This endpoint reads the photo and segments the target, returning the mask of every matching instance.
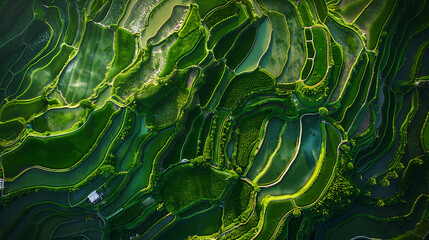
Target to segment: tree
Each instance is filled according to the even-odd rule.
[[[88,99],[84,99],[79,102],[79,106],[85,109],[93,109],[93,105],[94,106],[92,102]]]
[[[379,199],[376,204],[377,207],[384,207],[385,205],[384,201],[381,199]]]
[[[353,170],[354,167],[352,162],[348,162],[347,165],[347,169],[349,170]]]
[[[318,111],[320,116],[324,119],[327,117],[329,113],[326,107],[320,107]]]
[[[210,165],[208,161],[206,161],[206,160],[203,156],[199,156],[191,160],[191,164],[198,167],[204,168],[208,168]]]
[[[108,177],[114,173],[115,171],[115,167],[113,165],[107,164],[100,167],[100,172],[103,176]]]
[[[295,208],[293,211],[294,218],[295,216],[296,218],[300,217],[302,213],[300,209],[299,208]]]
[[[388,179],[384,178],[381,180],[381,184],[383,187],[387,187],[390,186],[390,181]]]
[[[370,185],[376,185],[377,182],[375,178],[373,177],[372,177],[368,179],[368,181]]]

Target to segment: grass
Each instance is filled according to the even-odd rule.
[[[199,8],[200,15],[203,19],[207,14],[207,13],[211,11],[214,8],[222,5],[228,2],[225,0],[209,0],[211,1],[203,0],[195,0],[196,4],[198,4]]]
[[[309,58],[310,58],[314,57],[315,51],[314,52],[314,47],[312,42],[308,42],[306,43],[307,45],[307,53]]]
[[[233,189],[231,194],[226,202],[225,207],[224,213],[222,218],[224,226],[228,226],[238,217],[244,212],[248,209],[249,201],[251,198],[253,190],[253,186],[243,180],[239,180]]]
[[[118,28],[114,34],[114,41],[113,45],[114,55],[112,63],[108,74],[111,75],[107,77],[109,80],[120,71],[129,65],[132,61],[135,53],[135,49],[136,45],[135,42],[135,38],[133,34],[122,28]]]
[[[176,167],[164,174],[161,180],[161,188],[160,190],[164,205],[169,212],[176,214],[184,210],[193,204],[205,200],[217,200],[221,196],[222,196],[228,184],[228,178],[226,174],[210,169],[211,168],[206,169],[195,167],[193,167],[189,164]]]
[[[424,126],[422,130],[422,142],[423,148],[427,151],[429,151],[429,114],[428,114],[425,121]]]
[[[240,32],[242,31],[242,27],[238,27],[222,36],[216,44],[213,49],[213,52],[216,59],[221,59],[225,57],[225,56],[232,47],[234,42],[238,37]]]
[[[325,74],[328,66],[329,62],[327,62],[327,45],[325,31],[320,28],[314,28],[312,29],[313,35],[313,40],[314,46],[316,53],[314,61],[314,65],[309,79],[306,82],[306,84],[311,86],[321,81]],[[310,56],[310,51],[308,52],[309,56]]]
[[[114,37],[114,32],[110,29],[89,21],[86,25],[86,29],[77,54],[67,65],[63,70],[59,78],[57,87],[62,93],[67,102],[72,104],[77,103],[81,100],[89,97],[93,94],[94,90],[105,78],[108,67],[112,60],[114,53],[113,49]]]
[[[344,118],[341,124],[345,129],[349,128],[353,121],[354,116],[355,117],[359,110],[365,103],[367,101],[366,97],[368,93],[372,78],[373,72],[371,71],[373,68],[375,61],[375,56],[370,53],[368,53],[368,57],[369,61],[364,75],[361,80],[359,84],[360,86],[358,93],[357,92],[356,97],[346,111]]]
[[[313,0],[314,6],[315,6],[317,11],[318,17],[322,22],[326,22],[325,21],[328,15],[328,10],[326,4],[327,3],[323,0]]]
[[[332,117],[338,121],[342,121],[348,108],[352,105],[359,92],[360,84],[365,74],[368,64],[368,58],[366,54],[360,56],[363,56],[361,60],[357,60],[357,62],[352,69],[349,77],[349,81],[346,86],[347,88],[344,93],[342,93],[341,105],[341,109]]]
[[[285,214],[294,208],[293,204],[291,200],[286,200],[282,201],[276,201],[270,202],[265,212],[264,221],[261,232],[259,234],[256,239],[270,239],[272,235],[273,235],[280,221]]]
[[[248,54],[251,50],[253,46],[253,44],[256,38],[257,28],[254,26],[252,26],[245,30],[244,30],[236,40],[233,47],[228,54],[226,58],[227,58],[227,66],[231,69],[236,69],[237,67],[243,60]]]
[[[66,33],[65,37],[64,42],[69,45],[72,45],[76,36],[76,33],[78,28],[79,20],[78,21],[79,17],[78,12],[74,4],[69,4],[68,9],[69,18],[69,22]]]
[[[13,140],[17,138],[24,128],[24,126],[20,121],[16,120],[12,120],[5,123],[0,123],[0,146],[3,145],[4,141],[9,141]]]
[[[143,87],[141,92],[136,97],[140,111],[143,111],[146,115],[148,124],[151,125],[162,126],[176,120],[177,115],[188,99],[189,93],[189,89],[186,88],[189,75],[191,70],[189,69],[179,71],[174,72],[166,78],[159,81],[157,83],[151,82]]]
[[[298,14],[301,18],[303,26],[308,27],[314,25],[313,17],[312,17],[308,4],[305,2],[303,1],[299,3],[298,8]]]
[[[52,132],[66,130],[70,128],[83,117],[87,114],[86,110],[81,108],[72,108],[74,109],[66,108],[60,108],[58,109],[52,109],[32,120],[32,128],[36,131],[42,133],[48,131]]]
[[[38,165],[54,169],[61,169],[70,167],[79,162],[88,152],[95,143],[103,130],[108,124],[110,117],[114,111],[113,105],[110,101],[105,107],[94,112],[83,126],[77,130],[69,134],[44,138],[34,137],[29,137],[16,149],[2,157],[2,161],[5,173],[7,177],[13,177],[26,168],[31,166]]]
[[[179,61],[177,65],[180,69],[184,69],[190,66],[199,64],[206,56],[207,55],[207,51],[205,46],[206,42],[206,38],[205,37],[201,37],[199,41],[195,47],[193,51],[186,55],[181,59]]]
[[[304,33],[306,40],[312,40],[312,36],[311,29],[307,28],[305,30],[304,28]]]
[[[237,14],[238,11],[240,7],[240,4],[235,1],[229,1],[228,3],[218,8],[209,14],[204,20],[206,24],[209,29],[213,28],[215,25]]]
[[[246,26],[246,23],[248,19],[248,17],[245,10],[243,6],[241,6],[238,15],[235,15],[217,24],[211,29],[210,30],[210,36],[207,45],[209,49],[213,49],[213,48],[218,42],[221,38],[225,39],[224,35],[229,34],[233,31],[236,31],[236,34],[230,36],[233,36],[233,40],[231,41],[231,45],[236,38],[239,34],[242,29]]]
[[[341,14],[348,22],[352,22],[364,9],[367,4],[371,2],[371,0],[360,0],[356,1],[347,5],[342,11],[341,9]]]
[[[219,104],[220,107],[229,108],[233,107],[233,106],[242,95],[251,91],[271,87],[275,85],[275,80],[265,72],[259,69],[251,73],[247,73],[243,74],[237,76],[232,79],[223,95],[221,100]]]
[[[313,61],[314,60],[308,59],[307,59],[303,69],[301,73],[301,79],[305,79],[309,76]]]
[[[238,137],[238,142],[237,157],[236,161],[237,165],[243,169],[246,169],[251,159],[250,159],[253,148],[256,143],[258,139],[262,125],[265,119],[271,111],[271,109],[266,109],[262,111],[258,111],[249,116],[241,120],[238,125],[239,134]]]
[[[200,105],[203,107],[206,106],[222,77],[225,70],[225,64],[226,63],[217,61],[215,62],[214,62],[206,68],[203,74],[205,82],[203,86],[201,88],[199,92]]]
[[[337,159],[337,147],[341,140],[338,134],[330,125],[326,125],[326,132],[322,130],[322,138],[326,138],[326,150],[325,155],[322,159],[318,159],[323,161],[320,171],[316,179],[307,191],[300,196],[296,198],[296,204],[300,206],[305,206],[314,202],[321,194],[326,185],[328,184],[332,173],[334,170]]]
[[[117,95],[121,97],[127,96],[131,94],[133,88],[138,88],[141,83],[140,74],[142,68],[144,64],[148,59],[143,52],[139,52],[136,58],[132,64],[127,67],[114,77],[113,82],[112,95]],[[109,75],[113,72],[109,71]]]
[[[74,52],[74,48],[66,45],[62,45],[58,54],[54,56],[48,64],[42,67],[35,70],[31,74],[31,83],[23,93],[23,94],[18,97],[21,99],[28,99],[36,97],[41,95],[45,86],[53,82],[53,80],[57,78],[67,62],[69,61],[69,56]]]
[[[380,1],[372,1],[356,20],[357,26],[364,28],[368,31],[368,42],[367,40],[368,49],[372,50],[376,47],[378,42],[385,23],[390,15],[394,8],[395,2],[394,0],[386,0],[384,5],[380,5],[383,3]]]
[[[48,100],[42,97],[38,97],[28,101],[12,101],[4,105],[0,113],[0,121],[5,122],[17,118],[22,118],[25,120],[29,119],[33,115],[37,114],[45,110],[50,106],[59,104],[58,100]]]
[[[197,157],[197,151],[199,135],[202,125],[204,121],[204,117],[202,113],[193,122],[190,130],[188,133],[187,139],[184,144],[182,152],[182,158],[192,159]]]
[[[184,24],[182,28],[179,32],[179,36],[178,38],[169,49],[167,55],[166,63],[163,70],[160,74],[160,78],[171,73],[174,69],[177,61],[179,60],[194,48],[198,43],[203,34],[202,26],[199,17],[198,12],[198,8],[193,5],[192,4]]]

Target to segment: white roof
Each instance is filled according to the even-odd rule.
[[[95,191],[97,190],[95,190],[89,194],[88,197],[89,201],[92,203],[94,203],[100,199],[100,195]]]
[[[0,179],[0,189],[3,189],[4,187],[4,179]]]

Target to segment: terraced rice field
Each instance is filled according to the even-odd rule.
[[[428,239],[429,233],[429,55],[429,0],[299,0],[4,0],[0,5],[0,239],[262,239],[357,239]]]

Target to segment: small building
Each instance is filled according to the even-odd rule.
[[[4,188],[4,179],[0,179],[0,190],[3,190]]]
[[[95,204],[102,200],[102,193],[100,193],[95,190],[88,195],[88,199],[91,204]]]

